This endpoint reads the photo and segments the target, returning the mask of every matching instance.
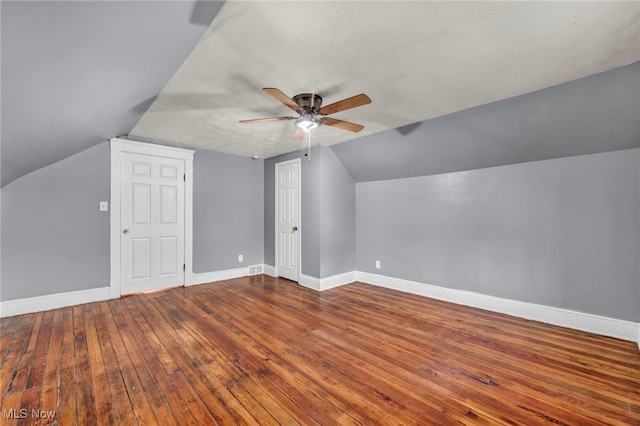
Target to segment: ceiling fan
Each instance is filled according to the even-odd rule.
[[[327,115],[365,105],[371,103],[371,99],[365,94],[360,94],[322,107],[322,97],[313,93],[302,93],[290,98],[280,90],[275,88],[263,88],[264,91],[291,109],[298,113],[298,117],[272,117],[239,121],[243,124],[287,120],[295,120],[296,128],[293,139],[302,139],[305,133],[321,125],[326,125],[353,132],[360,132],[365,126],[329,117]]]

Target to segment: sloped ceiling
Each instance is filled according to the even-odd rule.
[[[640,147],[640,62],[631,64],[534,92],[476,107],[332,146],[333,151],[357,182],[421,176],[478,169],[527,162],[629,149]]]
[[[357,134],[323,126],[312,132],[312,143],[331,145],[520,95],[636,62],[640,55],[639,2],[387,2],[377,1],[355,2],[256,2],[232,1],[226,3],[194,50],[131,132],[130,136],[161,140],[240,155],[267,158],[303,147],[307,141],[292,141],[294,125],[291,121],[239,125],[238,120],[272,116],[291,115],[292,111],[263,92],[261,87],[276,87],[290,96],[303,92],[314,92],[323,96],[326,104],[361,93],[369,94],[373,104],[335,114],[336,118],[363,124],[366,129]]]
[[[203,1],[43,2],[1,1],[2,27],[2,186],[30,172],[119,135],[243,155],[266,158],[301,148],[304,142],[292,142],[293,122],[240,125],[238,120],[291,114],[288,109],[261,91],[261,87],[277,87],[291,96],[304,91],[322,94],[326,104],[363,92],[372,97],[373,104],[335,114],[336,118],[363,124],[366,129],[357,134],[323,126],[313,133],[312,143],[331,145],[399,128],[553,86],[639,61],[640,52],[640,2],[464,2],[390,1],[334,2],[290,1],[231,1],[224,3]]]
[[[223,3],[186,1],[175,2],[125,1],[4,1],[0,3],[1,23],[1,86],[2,90],[1,129],[2,186],[24,175],[116,136],[128,134],[150,104],[191,51]]]

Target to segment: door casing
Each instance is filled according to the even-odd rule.
[[[279,248],[278,222],[280,205],[279,200],[278,170],[280,166],[286,166],[292,164],[299,163],[298,172],[297,201],[298,227],[299,229],[296,233],[298,251],[297,252],[297,282],[299,282],[302,274],[301,270],[302,250],[301,244],[302,242],[302,234],[303,230],[301,216],[302,180],[301,176],[302,171],[300,158],[295,159],[286,161],[275,164],[275,219],[274,242],[274,265],[275,263],[274,274],[277,278],[279,275],[278,258]]]
[[[191,284],[193,280],[192,264],[193,202],[193,150],[189,150],[140,142],[117,138],[112,138],[110,142],[111,160],[111,178],[110,187],[111,191],[110,202],[110,298],[117,298],[121,297],[121,241],[121,169],[122,165],[121,156],[122,152],[142,154],[185,160],[185,204],[184,221],[185,285]]]

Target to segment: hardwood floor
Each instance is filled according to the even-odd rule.
[[[292,425],[407,424],[640,425],[640,355],[634,343],[551,326],[358,283],[318,293],[285,280],[256,276],[2,319],[0,387],[2,400],[0,424],[123,424],[226,424]]]

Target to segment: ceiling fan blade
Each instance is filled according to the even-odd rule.
[[[274,121],[289,120],[294,119],[294,117],[271,117],[267,118],[253,119],[245,120],[241,120],[238,122],[245,124],[249,123],[268,122]]]
[[[305,135],[305,131],[301,128],[300,127],[296,127],[296,129],[294,133],[293,138],[295,140],[303,139]]]
[[[276,88],[263,88],[264,91],[288,107],[297,112],[301,112],[303,109],[290,98],[280,90]]]
[[[368,104],[372,102],[370,98],[365,94],[361,94],[342,100],[320,108],[318,112],[323,115],[327,115],[346,110],[354,108]]]
[[[358,132],[362,130],[364,126],[357,124],[345,121],[327,117],[322,120],[322,124],[334,127],[353,132]]]

